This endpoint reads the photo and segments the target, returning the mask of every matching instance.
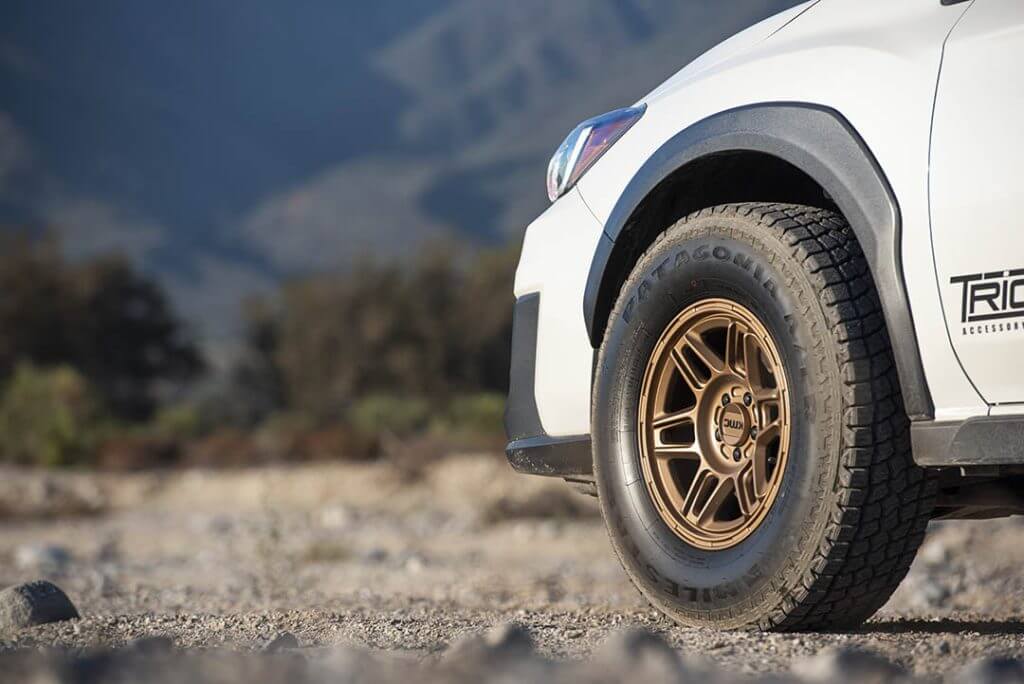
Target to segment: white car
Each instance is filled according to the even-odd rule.
[[[855,626],[883,605],[905,575],[932,519],[995,517],[1024,511],[1024,240],[1021,235],[1024,149],[1024,3],[1019,0],[821,0],[796,6],[731,38],[693,62],[632,107],[589,120],[573,131],[552,160],[547,184],[553,205],[527,229],[517,273],[511,385],[506,420],[509,462],[521,472],[561,477],[597,495],[614,547],[630,577],[655,606],[684,624],[725,628],[812,629]]]

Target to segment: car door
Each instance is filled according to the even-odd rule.
[[[991,404],[1024,402],[1024,169],[1024,3],[1020,0],[975,0],[947,38],[937,89],[932,132],[929,178],[932,240],[938,283],[950,339],[961,365],[983,398]]]

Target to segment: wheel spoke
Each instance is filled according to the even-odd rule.
[[[779,435],[782,428],[782,421],[776,419],[772,421],[767,420],[767,416],[762,414],[760,423],[763,426],[758,433],[758,437],[754,441],[760,445],[766,444]]]
[[[693,424],[695,419],[695,408],[690,408],[685,410],[675,412],[665,413],[655,416],[652,422],[652,427],[656,430],[663,430],[681,426],[687,424]]]
[[[762,446],[755,447],[750,476],[752,490],[755,501],[764,497],[768,488],[767,457],[767,450]]]
[[[694,445],[663,445],[659,444],[654,447],[654,454],[657,459],[666,461],[675,460],[701,460],[702,457],[698,447]]]
[[[715,475],[709,468],[701,467],[692,482],[685,496],[681,512],[685,516],[689,518],[695,518],[700,517],[693,512],[698,502],[704,500],[709,489],[714,487],[717,482]]]
[[[776,420],[763,427],[759,432],[755,441],[758,446],[765,446],[780,435],[781,429],[781,421]]]
[[[758,500],[764,497],[768,490],[768,466],[767,461],[768,457],[767,448],[770,443],[781,435],[781,421],[775,421],[761,430],[756,439],[753,460],[752,481],[754,494]]]
[[[756,481],[756,465],[749,465],[735,476],[735,491],[741,514],[745,517],[751,516],[755,510],[757,502],[762,496],[757,492]]]
[[[706,381],[683,352],[681,348],[678,347],[671,350],[671,357],[677,370],[683,378],[686,383],[695,394],[699,395],[708,382]]]
[[[715,516],[725,501],[735,490],[735,483],[733,478],[718,478],[713,486],[711,492],[697,517],[698,524],[707,526],[706,525],[714,520]]]
[[[743,361],[745,374],[751,387],[756,391],[765,388],[765,380],[760,357],[760,347],[756,336],[749,334],[744,336],[742,341]]]
[[[665,434],[668,430],[689,424],[693,426],[695,419],[695,408],[682,411],[667,413],[655,417],[652,424],[654,438],[653,443],[655,456],[660,459],[700,459],[699,446],[695,443],[695,439],[683,443],[666,441]]]
[[[685,336],[685,343],[709,369],[713,376],[722,373],[726,369],[725,362],[722,357],[708,347],[699,333],[695,331],[690,331]]]
[[[746,372],[745,368],[746,364],[745,357],[744,342],[748,335],[744,326],[737,322],[731,322],[727,329],[725,347],[725,365],[735,373],[744,376]]]

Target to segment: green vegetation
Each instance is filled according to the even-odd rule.
[[[64,260],[54,242],[34,240],[20,234],[0,233],[0,382],[11,378],[19,364],[27,362],[40,367],[71,366],[88,381],[106,408],[119,418],[131,421],[147,420],[159,403],[162,389],[182,385],[198,377],[204,367],[196,347],[172,313],[167,298],[156,283],[136,271],[122,258],[102,258],[75,264]]]
[[[0,398],[0,460],[25,465],[56,466],[67,465],[90,460],[106,426],[107,418],[86,379],[72,368],[65,366],[44,370],[27,363],[18,366]]]
[[[350,272],[322,274],[284,284],[276,295],[248,303],[244,351],[227,379],[199,384],[205,369],[197,348],[177,321],[158,285],[118,258],[68,263],[54,243],[7,235],[0,242],[0,410],[0,462],[50,466],[79,465],[132,468],[185,464],[234,465],[271,461],[337,458],[363,459],[409,452],[421,458],[453,448],[489,448],[501,444],[511,331],[511,287],[516,253],[507,249],[472,253],[451,243],[438,244],[406,263],[365,262]]]

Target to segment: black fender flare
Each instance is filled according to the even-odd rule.
[[[615,294],[607,292],[615,278],[606,278],[608,262],[617,239],[642,201],[665,179],[688,164],[702,158],[723,152],[750,151],[768,154],[788,162],[815,180],[830,196],[851,225],[864,252],[880,296],[885,319],[891,338],[906,411],[913,421],[933,419],[934,408],[922,364],[901,264],[901,218],[897,200],[878,162],[853,126],[838,111],[818,105],[792,102],[779,102],[744,106],[712,115],[679,132],[653,153],[627,185],[610,214],[591,265],[584,296],[584,317],[592,345],[599,348],[607,320],[599,316],[598,303]]]

